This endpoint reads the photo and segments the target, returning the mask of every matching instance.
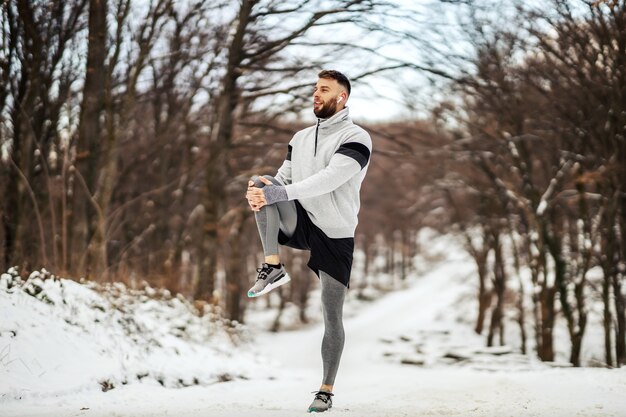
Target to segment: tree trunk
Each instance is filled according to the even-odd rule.
[[[506,288],[506,275],[504,261],[502,251],[502,245],[500,241],[500,235],[498,231],[492,233],[492,241],[494,253],[494,286],[496,298],[496,305],[492,312],[489,335],[487,341],[487,346],[493,346],[493,342],[497,331],[500,336],[500,345],[504,345],[504,335],[503,331],[504,327],[503,319],[504,313],[504,299]]]
[[[207,219],[206,205],[202,217],[202,221],[204,226],[203,233],[200,239],[200,243],[197,247],[197,260],[196,277],[191,281],[194,285],[193,292],[193,298],[196,300],[204,300],[214,304],[219,301],[214,298],[217,255],[217,226],[215,222],[209,223]],[[209,240],[206,235],[211,235]]]
[[[623,293],[619,298],[619,302],[616,298],[616,312],[617,318],[616,341],[616,361],[618,366],[626,365],[626,306],[625,308],[626,301]]]
[[[3,234],[3,250],[5,267],[14,266],[16,262],[20,257],[18,253],[17,231],[22,211],[20,187],[18,187],[18,176],[13,166],[9,166],[6,170],[6,178],[10,178],[3,190],[3,196],[2,200],[3,208],[2,212]],[[8,156],[15,162],[20,163],[19,152],[12,150],[13,155]],[[13,139],[15,144],[19,139],[19,132],[14,132]]]
[[[484,323],[488,309],[490,307],[493,294],[491,290],[489,290],[487,285],[488,279],[487,261],[490,250],[489,243],[490,238],[487,229],[483,228],[483,240],[478,247],[472,241],[471,235],[466,232],[464,234],[466,242],[466,249],[475,261],[479,280],[478,297],[478,312],[474,330],[478,334],[482,334],[484,327]]]
[[[615,287],[614,282],[617,278],[617,261],[616,256],[617,252],[616,241],[617,237],[615,232],[616,216],[617,207],[615,205],[615,201],[611,199],[607,199],[605,206],[605,211],[601,219],[602,225],[602,230],[600,263],[603,271],[602,296],[604,307],[603,319],[605,338],[605,357],[607,366],[614,366],[612,351],[613,351],[612,334],[613,319],[611,308],[611,289]],[[617,306],[618,301],[618,294],[613,294]],[[616,328],[616,334],[619,332]]]
[[[92,271],[99,275],[104,269],[104,254],[99,254],[94,248],[91,241],[94,236],[98,220],[97,212],[91,201],[92,197],[96,190],[98,177],[100,153],[101,131],[100,117],[104,107],[104,99],[103,88],[105,84],[106,74],[105,62],[107,53],[107,0],[89,0],[89,28],[87,52],[86,74],[78,130],[78,135],[76,165],[78,171],[77,175],[81,175],[86,186],[86,191],[77,185],[74,191],[73,207],[71,219],[68,223],[74,232],[72,240],[74,245],[73,253],[80,257],[85,247],[90,247],[86,261],[87,271],[77,271],[80,273]],[[77,265],[76,258],[73,263]],[[70,266],[64,265],[65,269]]]
[[[517,306],[518,312],[518,324],[520,329],[521,351],[522,355],[527,353],[527,344],[526,321],[526,316],[524,298],[525,300],[525,291],[523,286],[524,284],[520,275],[518,274],[519,283],[520,289],[518,296]]]
[[[556,314],[555,309],[555,303],[556,287],[548,285],[547,256],[544,245],[538,245],[538,254],[535,259],[536,268],[534,269],[536,276],[533,280],[536,280],[535,291],[539,293],[536,297],[536,309],[537,351],[539,358],[543,361],[554,361],[553,332],[553,328]]]
[[[490,307],[493,294],[487,287],[488,274],[487,269],[487,263],[488,249],[486,249],[475,253],[474,259],[477,266],[479,282],[478,305],[478,313],[475,328],[475,332],[478,334],[482,334],[487,311]]]
[[[509,237],[511,244],[513,253],[514,269],[518,279],[519,290],[518,290],[516,307],[518,312],[517,322],[520,329],[521,353],[526,355],[527,351],[526,315],[525,306],[525,293],[524,282],[522,278],[521,270],[520,251],[516,237],[513,233],[514,228],[512,224],[509,223]]]
[[[38,29],[35,23],[32,5],[27,2],[17,2],[18,15],[14,17],[20,22],[11,27],[11,37],[13,42],[23,42],[24,48],[19,81],[17,95],[11,113],[11,122],[13,126],[13,143],[10,149],[10,178],[5,199],[5,216],[8,220],[5,224],[5,241],[7,262],[11,265],[18,264],[27,268],[30,257],[25,255],[36,253],[28,236],[27,224],[30,220],[28,216],[24,216],[26,203],[26,189],[31,178],[32,164],[32,158],[34,154],[34,139],[30,121],[42,79],[39,73],[43,66],[43,46]],[[23,35],[17,27],[23,26]]]
[[[581,361],[582,343],[586,328],[587,320],[587,311],[585,299],[585,288],[587,280],[586,276],[590,266],[593,253],[593,249],[584,244],[579,244],[579,236],[582,236],[584,241],[591,240],[591,221],[585,195],[585,184],[580,180],[575,186],[579,194],[579,217],[582,222],[582,230],[579,231],[578,222],[572,221],[569,228],[570,232],[570,245],[573,256],[577,256],[579,261],[580,267],[573,278],[574,282],[574,298],[576,302],[577,323],[569,328],[572,347],[570,357],[570,362],[575,366],[581,366]]]
[[[555,301],[557,290],[556,286],[549,284],[547,262],[548,250],[547,246],[550,239],[548,228],[545,218],[541,218],[538,225],[541,235],[541,243],[539,249],[539,257],[541,261],[541,270],[543,274],[543,280],[541,281],[540,304],[541,328],[541,341],[540,348],[538,352],[540,359],[544,361],[554,361],[554,355],[553,332],[556,318]]]
[[[401,280],[405,280],[407,276],[408,250],[407,246],[408,244],[408,237],[410,232],[403,228],[400,232],[400,236],[401,260],[400,258],[401,266],[400,264],[401,270]]]
[[[570,357],[570,361],[574,366],[578,367],[581,365],[580,358],[583,338],[586,328],[587,320],[587,316],[585,308],[584,283],[586,278],[583,275],[582,282],[575,284],[575,298],[577,302],[578,316],[578,325],[577,323],[578,330],[574,330],[571,335],[571,343],[572,345]]]
[[[304,256],[301,252],[298,257],[298,273],[296,278],[299,282],[298,286],[299,290],[298,296],[299,312],[300,321],[306,324],[309,320],[306,314],[310,292],[311,286],[311,282],[310,275],[307,270],[306,260]]]
[[[625,305],[626,301],[622,289],[622,281],[623,277],[618,273],[614,274],[612,282],[616,320],[615,327],[615,356],[616,364],[618,367],[626,364],[626,307]]]
[[[533,287],[531,297],[533,305],[533,312],[534,334],[537,354],[542,351],[542,328],[541,312],[542,311],[541,304],[541,286],[539,282],[540,270],[540,264],[538,261],[537,257],[533,257],[532,253],[529,249],[528,254],[530,259],[529,266]]]
[[[277,332],[280,330],[281,322],[280,321],[284,312],[287,302],[293,300],[294,291],[298,291],[298,287],[302,284],[301,280],[296,281],[292,280],[290,285],[286,287],[282,286],[278,288],[279,303],[277,312],[273,323],[270,329],[273,332]],[[283,251],[281,255],[281,261],[284,265],[293,266],[293,261],[292,252]]]
[[[286,290],[284,286],[278,288],[279,303],[277,312],[273,323],[270,329],[271,332],[278,332],[280,329],[280,321],[286,306],[287,299]]]
[[[603,312],[604,339],[605,351],[605,361],[607,366],[611,367],[613,366],[612,349],[612,333],[611,329],[612,325],[612,316],[610,304],[611,304],[610,295],[611,281],[606,272],[604,274],[602,286],[602,298],[604,307]]]
[[[226,311],[230,320],[238,322],[243,322],[244,310],[242,303],[243,285],[245,269],[245,258],[242,249],[244,236],[243,231],[245,220],[243,209],[237,208],[234,213],[234,216],[228,237],[229,257],[226,266],[226,274],[227,306]]]
[[[214,287],[219,239],[218,223],[223,215],[226,203],[225,185],[227,181],[227,167],[232,141],[234,118],[234,113],[239,100],[239,90],[237,86],[237,82],[242,73],[240,67],[245,54],[245,45],[244,36],[250,23],[251,14],[255,1],[249,0],[243,0],[240,5],[235,33],[230,41],[226,71],[221,81],[221,89],[216,108],[217,116],[211,134],[210,155],[206,173],[206,191],[204,204],[206,211],[206,222],[204,228],[203,251],[204,259],[200,273],[200,281],[196,290],[196,298],[208,296],[207,291]]]
[[[616,344],[616,358],[618,366],[622,365],[626,365],[626,302],[625,295],[622,289],[622,284],[626,279],[626,272],[620,270],[614,279],[614,285],[615,303],[617,319]],[[615,196],[617,205],[620,209],[620,215],[617,222],[620,231],[621,245],[621,253],[620,255],[622,264],[626,262],[626,192],[622,187],[622,191]]]
[[[562,251],[562,242],[563,236],[556,230],[548,233],[547,226],[544,229],[545,241],[554,263],[555,285],[558,290],[561,310],[566,320],[572,346],[571,358],[573,366],[579,366],[579,358],[575,356],[574,340],[578,338],[576,334],[578,325],[573,313],[573,307],[570,303],[569,290],[569,285],[571,281],[571,277],[568,273]],[[558,219],[552,219],[552,228],[562,230]]]
[[[0,190],[3,196],[0,200],[0,219],[2,231],[2,272],[13,265],[14,259],[15,241],[18,216],[21,211],[19,205],[19,192],[13,166],[2,161],[0,165],[0,171],[3,179]],[[15,56],[18,43],[17,19],[11,7],[2,8],[2,16],[6,19],[9,30],[8,43],[10,50],[9,58]],[[3,93],[2,106],[0,110],[4,110],[6,99],[9,95],[13,96],[9,91],[12,86],[9,82],[11,60],[7,59],[2,66],[4,88]],[[15,123],[12,138],[14,146],[8,148],[9,157],[15,161],[20,138],[15,136],[15,128],[19,127]],[[24,95],[25,81],[22,77],[18,84],[17,95],[18,99]],[[11,115],[13,124],[18,115],[13,108]],[[4,129],[0,129],[1,143],[5,143]]]
[[[361,241],[362,243],[362,248],[364,256],[363,259],[363,270],[362,279],[358,287],[358,293],[357,297],[361,300],[364,296],[364,293],[368,286],[369,276],[371,264],[371,240],[369,234],[365,233],[362,237]]]
[[[393,288],[395,283],[395,236],[393,231],[386,240],[387,245],[386,246],[386,273],[389,274],[391,281],[391,288]]]
[[[541,303],[541,343],[540,348],[538,351],[539,358],[543,361],[554,361],[553,330],[556,315],[555,308],[556,287],[545,286],[542,290],[540,295]]]

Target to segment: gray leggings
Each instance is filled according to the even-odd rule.
[[[319,273],[322,290],[321,297],[325,328],[321,349],[323,368],[323,375],[322,384],[332,386],[334,383],[343,349],[345,340],[342,316],[344,300],[347,289],[343,284],[325,272],[320,270]],[[296,229],[297,221],[297,211],[294,201],[288,201],[265,206],[260,211],[254,212],[265,255],[278,255],[278,235],[279,229],[288,237],[292,236]],[[265,185],[256,177],[252,177],[256,187],[261,188]],[[278,185],[282,185],[273,177],[266,174],[265,178]]]
[[[286,236],[292,236],[296,229],[297,221],[297,211],[294,201],[282,201],[268,206],[264,206],[261,210],[255,213],[256,222],[258,227],[265,256],[278,255],[278,230],[281,229]],[[256,176],[251,178],[254,183],[255,187],[262,188],[266,185]],[[278,185],[284,185],[271,176],[267,175],[263,177]]]
[[[342,318],[343,305],[347,289],[344,285],[323,271],[320,271],[320,276],[322,291],[321,297],[325,328],[321,350],[323,365],[323,377],[322,384],[332,386],[334,383],[343,349],[345,340],[345,336]]]

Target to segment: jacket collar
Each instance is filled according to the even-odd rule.
[[[326,119],[318,119],[319,129],[326,129],[334,127],[338,125],[342,122],[346,121],[350,122],[351,120],[349,117],[349,110],[347,106],[345,108]]]

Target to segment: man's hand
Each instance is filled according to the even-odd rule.
[[[254,211],[260,211],[261,208],[267,204],[262,188],[255,187],[254,183],[251,179],[248,183],[246,198],[253,212]],[[270,185],[273,183],[262,176],[259,176],[260,181],[266,185]]]

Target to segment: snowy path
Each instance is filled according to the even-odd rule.
[[[388,295],[346,322],[347,341],[335,389],[336,395],[331,415],[391,417],[446,416],[514,417],[529,416],[626,417],[626,373],[622,370],[548,368],[541,366],[510,372],[503,370],[490,371],[460,366],[423,366],[402,365],[383,356],[389,345],[381,342],[381,338],[397,339],[398,335],[415,335],[417,331],[442,328],[438,321],[442,306],[453,308],[457,294],[449,289],[450,279],[439,279],[444,274],[455,274],[454,264],[421,278],[411,289]],[[268,379],[240,380],[208,386],[179,389],[166,389],[153,382],[135,383],[103,393],[91,390],[60,398],[38,398],[21,401],[0,403],[0,416],[103,416],[274,417],[303,416],[312,398],[310,392],[318,388],[321,373],[320,344],[323,329],[318,326],[306,330],[275,334],[262,334],[257,338],[258,352],[276,366]]]

